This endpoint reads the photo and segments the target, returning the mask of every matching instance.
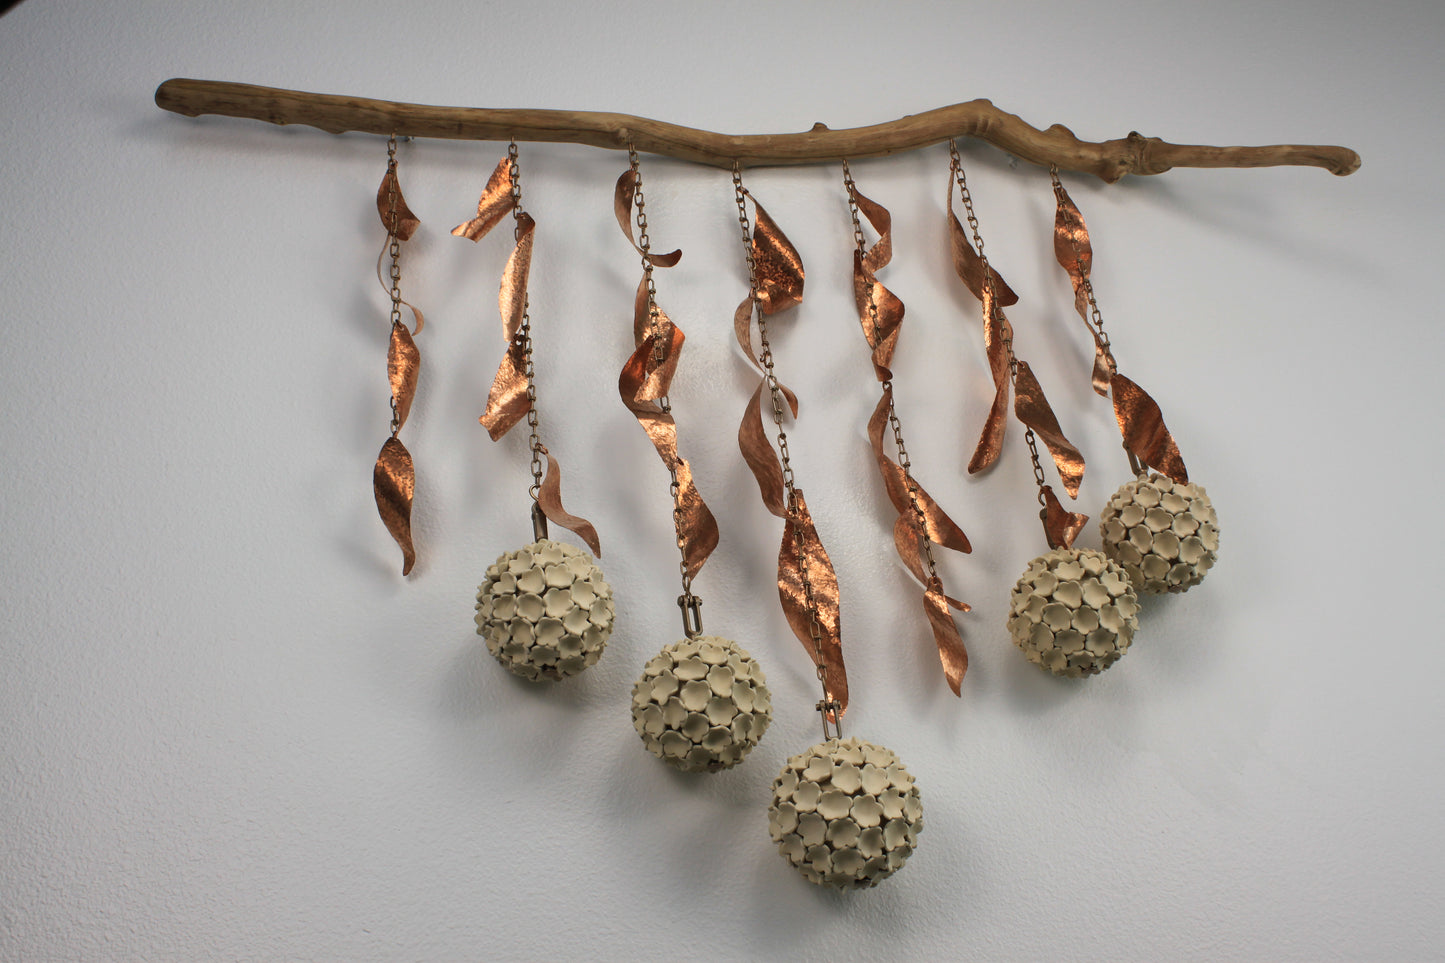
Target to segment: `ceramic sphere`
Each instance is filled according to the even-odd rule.
[[[1128,648],[1138,625],[1138,598],[1124,568],[1099,551],[1061,547],[1034,559],[1013,588],[1008,626],[1011,636],[1030,661],[1058,675],[1077,677],[1096,674],[1111,666]]]
[[[614,609],[611,589],[590,554],[569,544],[545,539],[500,556],[478,589],[475,623],[491,654],[514,674],[530,680],[559,680],[579,673],[599,660],[613,627]]]
[[[891,750],[854,738],[829,740],[791,758],[773,783],[773,798],[769,809],[770,833],[784,858],[812,883],[847,890],[872,887],[901,868],[916,846],[918,833],[923,829],[922,806],[915,780]]]
[[[632,690],[632,715],[634,726],[647,749],[669,764],[685,772],[713,772],[734,767],[757,745],[771,722],[770,696],[761,665],[733,641],[714,636],[700,636],[681,640],[665,647],[648,662]]]
[[[1181,592],[1199,583],[1216,561],[1219,542],[1218,518],[1203,487],[1193,483],[1181,484],[1163,475],[1154,473],[1136,478],[1120,487],[1108,501],[1101,515],[1100,527],[1105,553],[1124,567],[1137,591],[1152,594]]]

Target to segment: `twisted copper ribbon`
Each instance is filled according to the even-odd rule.
[[[1057,178],[1054,188],[1057,200],[1054,239],[1055,257],[1070,276],[1075,295],[1075,307],[1094,339],[1096,349],[1092,381],[1095,392],[1104,397],[1112,396],[1114,410],[1124,446],[1133,458],[1181,483],[1188,483],[1187,471],[1178,447],[1164,423],[1160,407],[1144,389],[1119,373],[1108,340],[1090,319],[1096,311],[1091,281],[1092,251],[1088,231],[1080,212]]]
[[[952,257],[957,275],[981,303],[985,346],[995,386],[995,397],[967,470],[975,474],[993,465],[1001,453],[1011,389],[1014,393],[1013,406],[1015,417],[1046,444],[1065,489],[1071,498],[1077,497],[1085,466],[1083,455],[1065,436],[1038,380],[1027,363],[1016,356],[1013,347],[1013,330],[1002,309],[1018,302],[1017,295],[975,247],[953,210],[953,182],[961,171],[955,158],[949,186],[948,219]],[[1070,547],[1087,522],[1088,516],[1066,511],[1043,479],[1036,456],[1032,451],[1042,507],[1041,514],[1046,537],[1051,547]],[[970,225],[977,225],[970,210]]]
[[[516,208],[516,241],[503,272],[497,300],[507,347],[491,386],[485,410],[479,419],[493,441],[500,440],[534,408],[533,393],[529,391],[528,356],[530,334],[525,322],[528,304],[527,291],[535,228],[535,219],[518,207],[519,202],[513,192],[512,159],[509,155],[499,161],[479,199],[477,216],[451,230],[453,235],[479,241]],[[561,468],[556,458],[538,441],[534,453],[546,458],[547,472],[536,492],[536,502],[550,521],[580,536],[594,555],[601,558],[600,543],[595,527],[586,519],[566,512],[561,500]]]
[[[971,545],[963,531],[912,476],[901,460],[884,453],[885,428],[893,421],[898,430],[894,408],[892,361],[904,315],[904,303],[876,279],[876,272],[891,262],[891,216],[887,210],[855,189],[849,176],[845,182],[859,211],[865,216],[879,236],[871,247],[864,248],[861,233],[854,253],[853,280],[855,299],[863,332],[870,349],[876,377],[884,388],[868,424],[868,436],[890,500],[897,514],[894,524],[894,545],[907,568],[925,589],[922,599],[947,681],[955,695],[961,695],[961,683],[968,666],[968,654],[949,606],[966,613],[972,607],[945,594],[942,583],[933,568],[930,543],[965,553],[971,552]]]
[[[420,356],[411,331],[400,321],[399,306],[404,303],[414,312],[417,334],[425,324],[420,310],[400,299],[394,287],[381,280],[380,265],[392,244],[408,240],[421,223],[407,206],[401,191],[393,158],[378,190],[376,207],[388,235],[378,259],[378,279],[390,297],[395,298],[388,352],[388,376],[391,389],[393,413],[391,436],[384,442],[374,466],[373,477],[374,496],[381,519],[403,554],[403,575],[409,574],[417,560],[410,526],[415,483],[414,462],[409,452],[397,436],[408,417],[414,398],[419,374]]]
[[[620,371],[618,386],[623,403],[635,415],[671,474],[675,475],[674,518],[682,552],[685,579],[692,580],[718,544],[719,532],[716,520],[696,489],[689,463],[678,454],[676,423],[668,406],[661,401],[668,395],[685,335],[650,298],[646,270],[634,301],[634,351]],[[666,254],[653,254],[638,246],[632,231],[632,210],[637,178],[631,169],[623,173],[615,186],[614,207],[618,221],[635,250],[654,267],[674,266],[681,257],[680,249]]]
[[[848,682],[842,653],[840,592],[836,572],[819,537],[802,491],[793,485],[791,473],[769,439],[764,422],[763,400],[766,393],[783,445],[781,404],[785,402],[794,419],[798,413],[797,395],[776,379],[765,333],[760,330],[762,350],[755,349],[752,334],[755,304],[760,317],[778,315],[802,302],[805,274],[800,255],[763,207],[741,185],[735,170],[741,217],[745,212],[743,197],[752,199],[756,218],[749,237],[752,282],[750,290],[734,312],[734,334],[745,355],[763,376],[748,402],[738,432],[739,447],[756,480],[766,508],[786,523],[778,557],[778,596],[788,624],[819,671],[826,699],[820,704],[826,722],[838,723],[849,704]]]

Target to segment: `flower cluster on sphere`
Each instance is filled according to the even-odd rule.
[[[1122,565],[1139,591],[1154,594],[1181,592],[1199,583],[1215,562],[1219,543],[1218,517],[1203,487],[1192,483],[1179,483],[1157,472],[1134,479],[1119,488],[1109,500],[1101,515],[1100,525],[1105,553]]]
[[[1099,551],[1061,547],[1034,559],[1013,588],[1008,626],[1012,638],[1029,660],[1056,674],[1072,677],[1096,674],[1111,666],[1128,648],[1138,624],[1138,606],[1137,596],[1124,569]]]
[[[896,872],[913,852],[923,825],[921,800],[914,779],[891,750],[854,738],[828,740],[790,758],[773,783],[773,797],[769,810],[770,832],[782,855],[811,882],[847,890],[871,887]]]
[[[674,767],[687,772],[710,772],[730,768],[740,762],[759,742],[771,722],[770,695],[761,666],[746,651],[730,640],[714,636],[681,639],[663,649],[647,663],[632,692],[632,723],[648,750]]]
[[[512,672],[528,680],[557,680],[577,674],[599,660],[613,627],[614,607],[611,588],[590,555],[570,544],[544,539],[515,551],[503,553],[489,569],[478,591],[475,622],[492,655]]]

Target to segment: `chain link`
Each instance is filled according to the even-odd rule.
[[[526,419],[529,430],[530,468],[533,480],[528,495],[538,503],[544,471],[544,454],[546,450],[540,439],[533,341],[529,309],[529,298],[524,297],[521,323],[516,337],[523,351],[528,408]],[[514,239],[519,241],[522,234],[522,221],[525,214],[522,202],[521,177],[518,148],[515,141],[510,141],[508,149],[510,192],[514,222]]]
[[[644,272],[650,335],[654,337],[654,363],[660,366],[667,360],[653,274],[644,192],[638,154],[630,140],[628,146],[630,169],[634,178],[633,204],[638,235],[636,244],[641,251],[641,260]],[[680,553],[679,570],[683,591],[678,602],[683,611],[684,630],[687,637],[694,637],[701,632],[700,599],[691,593],[692,577],[688,572],[687,543],[684,531],[684,515],[681,497],[682,488],[676,466],[669,465],[670,491],[673,501],[673,516],[676,545]],[[665,394],[657,400],[663,413],[671,414],[670,398]]]
[[[1091,316],[1090,323],[1100,347],[1111,368],[1115,363],[1111,349],[1110,339],[1104,328],[1102,316],[1096,300],[1091,280],[1088,274],[1083,274],[1080,285],[1090,307]],[[1062,203],[1065,193],[1058,174],[1057,164],[1050,164],[1050,172],[1053,190],[1057,201]],[[1074,233],[1070,232],[1069,239],[1076,265],[1082,259],[1082,249],[1078,239]]]
[[[901,423],[896,413],[893,395],[893,383],[890,378],[881,385],[888,397],[888,418],[898,454],[898,462],[903,472],[905,484],[920,532],[927,533],[927,519],[919,493],[920,489],[911,473],[911,464],[902,433]],[[856,185],[852,179],[848,161],[843,159],[843,175],[853,229],[857,257],[861,259],[867,254],[866,238],[863,231],[857,199]],[[931,581],[938,578],[931,540],[925,537],[921,539],[924,557]],[[868,305],[872,331],[876,332],[878,327],[878,307],[870,287]]]
[[[958,187],[975,247],[981,263],[990,304],[995,313],[1002,312],[996,298],[993,272],[984,251],[984,244],[960,157],[955,140],[949,139],[949,146],[952,172]],[[1025,437],[1029,450],[1037,491],[1037,497],[1041,507],[1045,504],[1046,477],[1043,471],[1034,433],[1031,428],[1026,428]],[[1011,328],[1006,324],[1000,326],[1005,350],[1007,355],[1010,379],[1013,383],[1017,377],[1018,361],[1013,350]]]
[[[400,242],[398,234],[399,218],[398,204],[399,190],[397,176],[397,138],[393,133],[388,140],[388,211],[386,222],[389,237],[388,254],[390,261],[390,322],[394,329],[403,325],[401,308],[402,300],[400,289]],[[391,415],[390,430],[392,437],[397,437],[402,422],[394,392],[390,400]]]
[[[763,310],[750,220],[746,208],[747,191],[743,185],[740,162],[734,161],[732,173],[741,237],[748,267],[750,299],[759,334],[760,349],[758,360],[763,367],[765,382],[769,392],[790,516],[798,501],[786,432],[783,426],[783,391],[775,373],[774,359],[768,338],[766,316]],[[809,615],[809,634],[814,653],[815,671],[823,697],[815,706],[821,717],[824,739],[841,738],[841,720],[837,715],[842,707],[828,689],[822,645],[822,629],[818,613],[818,606],[811,579],[808,573],[806,544],[803,529],[789,518],[786,523],[792,534],[806,611]],[[835,717],[830,721],[829,713]]]

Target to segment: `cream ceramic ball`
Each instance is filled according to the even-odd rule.
[[[685,638],[664,648],[648,662],[633,688],[632,722],[648,751],[684,772],[715,772],[735,766],[757,745],[771,722],[770,694],[760,664],[733,641],[714,636]]]
[[[770,832],[782,855],[812,883],[848,890],[872,887],[898,870],[913,851],[923,826],[921,799],[913,778],[893,751],[858,739],[831,739],[791,758],[773,783],[773,798],[769,810]]]
[[[1060,548],[1034,559],[1013,588],[1008,626],[1011,636],[1030,661],[1058,675],[1074,677],[1096,674],[1111,666],[1128,648],[1137,629],[1138,598],[1124,569],[1101,552],[1087,549]]]
[[[1120,487],[1103,508],[1100,525],[1105,553],[1122,565],[1138,591],[1153,594],[1181,592],[1199,583],[1215,562],[1220,541],[1217,516],[1203,487],[1192,483],[1180,484],[1163,475],[1153,473],[1137,478]]]
[[[599,659],[613,627],[614,609],[611,589],[590,554],[569,544],[546,539],[501,555],[488,571],[478,591],[475,623],[491,654],[513,673],[530,680],[558,680],[581,672]]]

